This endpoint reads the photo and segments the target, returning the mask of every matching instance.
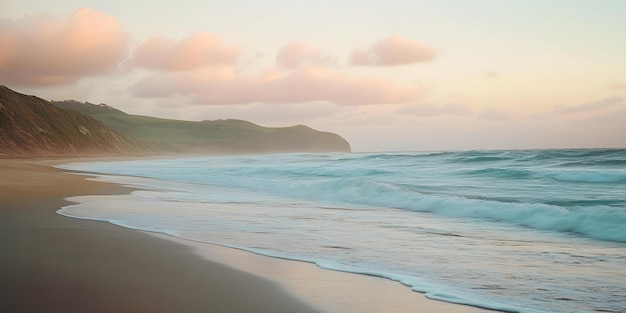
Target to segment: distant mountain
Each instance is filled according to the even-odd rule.
[[[148,147],[137,140],[119,134],[112,130],[101,122],[87,114],[74,110],[63,110],[54,106],[49,102],[38,97],[20,94],[0,84],[0,155],[12,155],[41,156],[77,154],[133,153],[147,151]]]
[[[104,104],[95,104],[71,101],[52,102],[52,104],[61,108],[79,111],[88,114],[102,122],[113,130],[125,136],[135,138],[149,146],[152,151],[161,152],[183,152],[224,154],[241,153],[311,152],[351,152],[350,144],[342,137],[333,133],[318,131],[302,125],[276,128],[263,127],[243,120],[221,120],[196,122],[149,117],[127,114]]]

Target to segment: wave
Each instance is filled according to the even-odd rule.
[[[621,172],[613,171],[615,172],[597,171],[587,170],[583,171],[579,170],[572,170],[570,171],[563,171],[555,173],[549,174],[547,175],[555,180],[562,182],[577,183],[626,183],[626,172]]]
[[[626,207],[622,190],[626,180],[626,171],[622,168],[561,167],[562,164],[626,159],[626,150],[535,150],[513,151],[479,151],[424,153],[398,153],[265,156],[226,158],[193,158],[182,160],[129,162],[123,163],[93,163],[85,165],[87,169],[111,174],[132,175],[207,185],[214,190],[218,186],[316,202],[338,202],[344,205],[358,205],[434,213],[446,216],[496,220],[539,229],[575,233],[602,240],[626,242]],[[70,165],[66,169],[81,169]],[[215,201],[214,197],[205,201]]]
[[[545,204],[517,203],[511,202],[505,203],[501,202],[474,200],[461,200],[432,198],[420,200],[420,204],[409,209],[421,211],[432,212],[455,217],[486,218],[538,229],[574,233],[597,239],[620,242],[626,242],[626,230],[623,226],[626,222],[626,213],[623,209],[606,206],[602,207],[598,206],[590,208],[581,207],[567,208]]]
[[[524,151],[535,154],[536,159],[570,159],[593,158],[620,157],[622,158],[626,157],[626,149],[549,149],[545,150],[524,150]]]
[[[455,153],[449,157],[450,162],[455,163],[492,163],[496,162],[507,161],[515,158],[516,151],[487,151],[474,150],[470,151],[467,151]]]
[[[338,201],[372,207],[386,207],[419,212],[435,213],[443,216],[495,220],[537,229],[578,234],[597,239],[620,242],[626,242],[626,209],[607,205],[563,207],[551,204],[513,201],[503,201],[457,196],[451,196],[436,194],[427,194],[405,189],[398,185],[352,178],[343,178],[321,182],[315,182],[304,185],[295,186],[287,191],[293,195],[330,201]]]
[[[450,160],[451,162],[468,163],[490,163],[505,162],[509,161],[515,164],[553,164],[557,166],[567,167],[582,166],[621,166],[626,165],[626,149],[562,149],[560,150],[514,150],[492,151],[465,151],[452,154]]]
[[[463,174],[474,177],[492,177],[508,179],[520,179],[533,177],[537,174],[530,170],[523,169],[501,168],[485,168],[483,169],[473,170],[464,172]]]
[[[540,171],[521,168],[495,168],[489,167],[487,168],[476,169],[461,172],[461,174],[470,178],[491,178],[512,180],[533,179],[537,179],[548,178],[555,181],[568,183],[603,184],[619,184],[626,183],[626,173],[622,170],[607,171],[605,170],[546,170]]]
[[[607,166],[614,167],[621,167],[626,166],[626,157],[621,158],[617,158],[597,159],[588,159],[562,163],[558,166],[565,167],[603,167]]]
[[[414,158],[412,159],[421,158],[435,158],[452,155],[456,154],[456,152],[421,152],[423,153],[415,152],[407,152],[405,153],[401,152],[396,153],[370,153],[358,156],[364,160],[388,160],[399,159]]]
[[[390,174],[394,172],[388,171],[378,169],[364,168],[336,168],[328,167],[330,168],[310,167],[299,167],[297,168],[276,170],[273,174],[282,176],[287,175],[298,177],[364,177]]]

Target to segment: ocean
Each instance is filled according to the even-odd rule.
[[[73,198],[80,203],[63,207],[57,213],[71,217],[107,221],[124,227],[168,234],[185,239],[222,245],[274,257],[310,262],[327,269],[384,277],[398,282],[433,299],[511,312],[626,312],[626,149],[576,149],[571,150],[540,150],[318,154],[293,154],[197,157],[63,164],[61,169],[98,173],[98,179],[139,188],[130,195],[100,196]]]

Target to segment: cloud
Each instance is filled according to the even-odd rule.
[[[420,43],[398,36],[390,36],[376,43],[367,49],[359,49],[355,50],[350,54],[349,61],[350,65],[381,66],[387,66],[404,65],[430,61],[434,59],[435,54],[433,49]]]
[[[407,115],[421,117],[436,117],[446,115],[469,115],[473,113],[471,109],[466,106],[461,105],[453,103],[441,105],[431,104],[416,104],[399,109],[394,113],[402,115]]]
[[[496,78],[500,77],[499,76],[499,74],[493,71],[488,71],[484,73],[484,77],[487,78],[491,79]]]
[[[134,95],[141,97],[168,97],[178,95],[190,96],[198,103],[219,105],[257,103],[276,104],[318,102],[329,102],[350,105],[401,103],[417,99],[418,92],[413,88],[398,85],[390,81],[371,77],[353,77],[343,73],[325,68],[313,67],[305,67],[290,71],[283,71],[276,69],[267,70],[256,77],[249,77],[238,75],[232,72],[208,70],[203,72],[195,72],[191,75],[155,75],[142,80],[133,87]]]
[[[100,75],[108,72],[115,68],[127,55],[127,37],[116,19],[103,13],[88,8],[84,8],[75,12],[66,20],[60,20],[45,14],[30,15],[18,20],[0,19],[0,76],[0,80],[9,84],[28,86],[47,86],[67,84],[78,80],[83,77]]]
[[[513,118],[513,116],[509,113],[500,110],[494,109],[486,109],[479,114],[479,117],[482,119],[495,121],[506,120]]]
[[[231,65],[235,63],[239,55],[239,49],[234,46],[227,46],[223,45],[219,35],[208,33],[198,33],[177,41],[160,37],[151,38],[137,47],[133,53],[133,56],[129,62],[132,65],[149,69],[165,71],[187,71],[215,65]]]
[[[294,69],[306,65],[330,65],[332,62],[330,57],[323,55],[321,50],[308,44],[301,42],[291,42],[279,50],[276,56],[276,64],[285,69]]]
[[[626,84],[622,83],[614,83],[609,86],[612,89],[621,90],[626,89]]]
[[[625,98],[621,97],[614,96],[610,97],[597,101],[583,104],[577,106],[569,107],[557,107],[555,111],[562,113],[574,113],[603,110],[608,108],[613,107],[623,102]]]
[[[135,84],[132,88],[132,92],[137,96],[147,98],[164,98],[176,95],[182,95],[187,96],[199,93],[211,86],[232,80],[235,75],[235,67],[225,65],[223,66],[214,66],[191,71],[185,71],[160,73],[146,77]]]

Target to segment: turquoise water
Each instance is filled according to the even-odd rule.
[[[101,179],[143,188],[130,195],[94,197],[88,202],[63,208],[59,213],[69,216],[109,221],[126,227],[161,232],[184,238],[220,244],[272,256],[315,263],[324,268],[380,276],[398,281],[435,299],[513,312],[624,312],[626,308],[626,193],[626,150],[531,150],[527,151],[482,151],[418,153],[318,154],[296,154],[226,157],[207,157],[65,164],[61,168],[106,174]]]

